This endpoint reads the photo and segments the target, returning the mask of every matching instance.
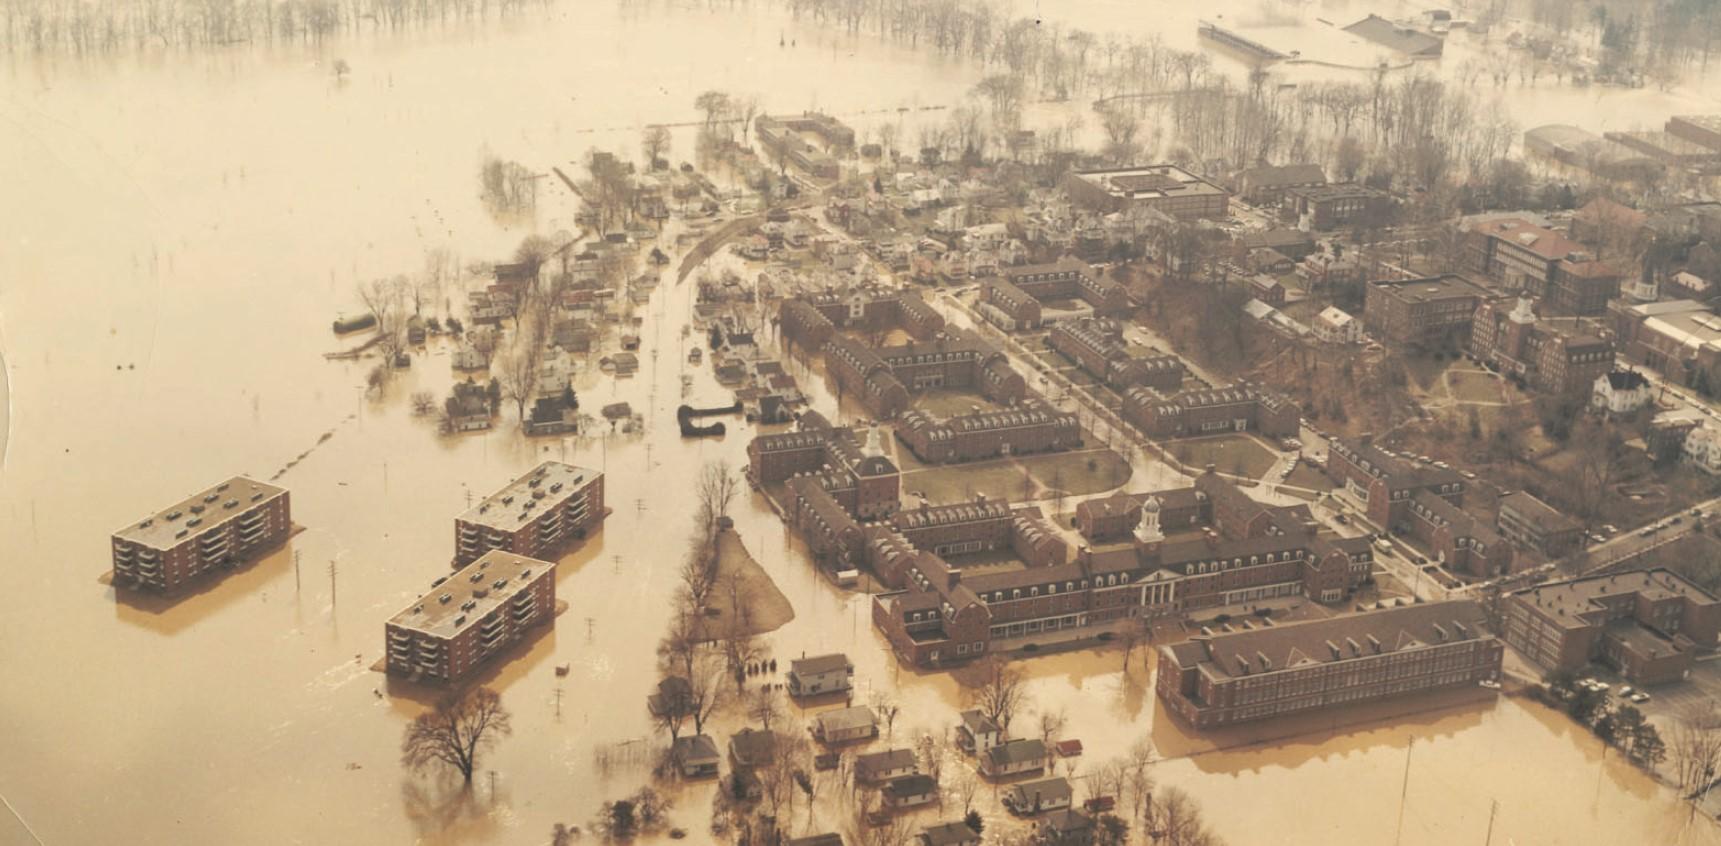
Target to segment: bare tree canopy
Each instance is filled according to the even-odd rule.
[[[442,701],[431,711],[420,715],[409,724],[402,741],[402,764],[410,770],[419,772],[439,766],[451,767],[462,775],[465,782],[470,783],[480,755],[512,731],[510,716],[496,692],[488,688],[479,688],[468,694],[453,696]]]
[[[975,708],[1007,732],[1012,719],[1027,701],[1024,676],[1020,670],[1001,657],[994,655],[965,669],[958,678],[969,689],[968,694]]]

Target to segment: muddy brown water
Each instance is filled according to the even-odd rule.
[[[451,247],[467,262],[504,257],[528,229],[495,224],[476,199],[474,174],[483,148],[547,169],[599,145],[635,151],[640,123],[691,119],[693,95],[706,88],[769,92],[771,108],[854,112],[955,102],[981,71],[901,49],[802,30],[768,13],[623,12],[599,2],[504,24],[341,42],[314,53],[289,50],[78,62],[8,58],[0,85],[0,323],[11,397],[0,501],[0,635],[1,841],[55,843],[543,843],[553,822],[585,823],[600,804],[644,783],[643,752],[655,740],[643,704],[693,503],[690,473],[707,459],[742,464],[750,428],[733,420],[727,438],[683,441],[672,424],[683,372],[696,374],[690,402],[726,404],[708,368],[688,368],[681,331],[693,286],[663,285],[645,308],[640,375],[617,382],[590,371],[577,385],[588,408],[626,399],[652,423],[647,436],[526,440],[509,430],[444,439],[407,409],[412,390],[447,390],[450,348],[434,341],[379,399],[362,390],[368,362],[325,361],[332,318],[355,309],[354,280],[417,270],[427,247]],[[1408,738],[1415,737],[1403,843],[1481,842],[1491,800],[1499,800],[1494,843],[1721,843],[1659,788],[1540,707],[1509,701],[1466,704],[1348,731],[1315,724],[1293,738],[1210,752],[1156,712],[1143,668],[1123,677],[1118,654],[1078,653],[1027,661],[1035,703],[1069,713],[1069,734],[1087,745],[1077,776],[1149,733],[1172,757],[1155,767],[1160,781],[1190,790],[1231,843],[1388,843],[1394,832]],[[403,774],[396,760],[400,730],[426,700],[369,670],[381,652],[382,621],[446,571],[454,513],[545,457],[603,468],[613,513],[602,532],[562,561],[557,589],[570,606],[551,631],[484,676],[513,711],[515,732],[488,757],[474,789]],[[268,478],[310,451],[282,475],[303,531],[278,553],[177,603],[120,602],[101,584],[111,530],[231,472]],[[795,619],[769,638],[777,659],[845,649],[865,690],[885,690],[902,703],[897,739],[949,726],[963,700],[952,679],[899,671],[869,624],[867,600],[825,585],[760,497],[747,493],[735,508],[739,534],[796,608]],[[675,788],[675,820],[704,842],[711,785]],[[573,202],[546,184],[537,229],[572,229]],[[795,828],[834,827],[847,811],[833,798]],[[337,85],[326,68],[339,55],[354,75]],[[689,159],[692,137],[678,133],[673,159]],[[834,404],[815,379],[802,379],[827,411]],[[731,711],[717,721],[720,739],[742,719]],[[1076,9],[1103,16],[1117,7],[1097,2]]]

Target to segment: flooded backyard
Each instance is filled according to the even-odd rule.
[[[453,347],[438,339],[378,397],[364,388],[370,361],[332,361],[331,319],[358,310],[354,282],[418,270],[429,248],[453,249],[463,264],[505,259],[533,226],[497,224],[478,199],[476,173],[484,149],[546,170],[603,147],[635,155],[642,124],[695,122],[694,96],[708,88],[764,93],[766,110],[824,109],[864,127],[880,111],[957,103],[984,69],[865,39],[838,38],[760,9],[716,13],[571,2],[511,21],[333,43],[319,51],[284,49],[99,60],[0,58],[0,384],[9,387],[0,489],[0,665],[9,681],[0,698],[0,843],[544,843],[554,822],[585,824],[603,803],[645,785],[658,736],[644,707],[697,499],[688,478],[707,460],[742,466],[753,428],[733,420],[726,438],[682,440],[674,427],[675,406],[728,404],[710,369],[686,365],[693,286],[664,283],[643,308],[639,375],[616,381],[592,368],[576,384],[584,409],[625,400],[647,420],[645,435],[525,439],[512,427],[448,438],[408,407],[413,390],[447,391]],[[1214,750],[1157,712],[1147,668],[1110,651],[1031,659],[1030,711],[1063,710],[1087,750],[1076,776],[1149,735],[1165,756],[1154,777],[1189,791],[1230,844],[1391,843],[1471,843],[1497,843],[1721,844],[1721,833],[1559,715],[1518,699],[1471,701],[1378,724],[1302,726],[1294,736]],[[612,513],[601,531],[560,562],[557,595],[571,605],[550,631],[484,677],[513,713],[513,733],[484,762],[473,787],[405,774],[398,760],[402,728],[429,703],[370,669],[383,652],[383,621],[448,572],[454,514],[546,458],[603,469]],[[286,486],[301,533],[269,557],[172,605],[117,600],[98,579],[109,569],[109,534],[166,502],[238,472]],[[737,534],[794,607],[794,618],[767,638],[777,660],[841,649],[855,662],[861,702],[877,687],[901,702],[895,736],[945,731],[965,702],[952,678],[900,671],[870,621],[869,599],[829,585],[759,494],[745,491],[734,513]],[[1194,16],[1184,4],[1080,0],[1057,12],[1073,23],[1132,34],[1165,25],[1168,43],[1193,45]],[[672,788],[675,823],[706,843],[712,784]],[[535,231],[574,230],[575,198],[545,181]],[[1716,107],[1711,97],[1621,91],[1648,113]],[[841,828],[847,820],[835,799],[795,829]],[[692,128],[678,128],[671,160],[692,159]],[[735,708],[716,719],[719,739],[745,722]],[[1324,3],[1324,17],[1361,15],[1361,4]],[[801,379],[824,412],[836,406],[814,378]],[[338,55],[354,70],[338,83],[326,67]],[[996,795],[984,787],[976,805],[996,814]],[[1165,473],[1138,468],[1131,490]]]

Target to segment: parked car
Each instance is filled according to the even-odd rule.
[[[1648,692],[1638,691],[1630,696],[1630,701],[1637,703],[1641,703],[1649,701],[1652,698]]]

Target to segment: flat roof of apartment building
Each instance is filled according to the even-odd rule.
[[[458,520],[508,532],[514,532],[526,525],[547,507],[567,498],[594,479],[602,476],[600,471],[555,461],[546,461],[460,515]]]
[[[433,588],[388,620],[391,625],[442,638],[451,638],[464,629],[477,624],[483,617],[515,595],[537,575],[554,570],[554,564],[494,549],[446,578],[433,584]]]
[[[206,531],[248,511],[254,506],[286,493],[286,489],[241,476],[235,476],[214,486],[198,492],[139,521],[113,532],[116,538],[158,549],[169,549],[194,534]]]

